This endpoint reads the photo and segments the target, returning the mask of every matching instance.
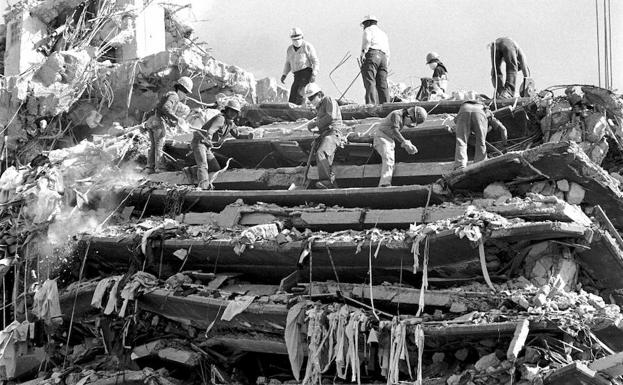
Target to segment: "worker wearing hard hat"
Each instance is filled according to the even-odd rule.
[[[318,144],[316,151],[316,162],[318,170],[319,180],[316,184],[316,188],[326,188],[324,189],[337,188],[335,177],[332,167],[334,156],[338,147],[343,147],[346,141],[339,129],[342,124],[342,117],[340,108],[335,100],[329,96],[325,96],[320,87],[315,83],[309,83],[305,89],[305,96],[312,104],[315,107],[317,114],[316,118],[310,121],[306,127],[312,132],[318,132],[319,136],[316,140]]]
[[[299,105],[302,105],[304,101],[303,93],[307,84],[314,82],[319,70],[319,61],[314,47],[308,42],[303,39],[303,33],[301,29],[296,27],[291,30],[290,35],[292,43],[287,49],[286,56],[286,60],[281,78],[281,83],[284,83],[288,73],[292,70],[294,78],[291,88],[289,98],[289,102]]]
[[[167,128],[173,128],[184,120],[180,116],[179,110],[188,110],[188,108],[184,103],[188,94],[192,93],[193,85],[192,79],[184,75],[178,79],[174,86],[174,91],[167,92],[159,101],[152,115],[144,124],[145,129],[148,131],[150,140],[150,148],[148,152],[146,172],[150,174],[155,173],[160,171],[161,161],[166,133]]]
[[[209,176],[209,172],[215,172],[221,169],[219,164],[215,156],[212,151],[212,147],[221,145],[228,136],[236,138],[240,136],[234,121],[238,116],[241,110],[240,104],[237,100],[233,99],[228,101],[224,109],[218,114],[214,116],[203,125],[200,130],[194,130],[191,146],[197,167],[197,186],[202,189],[212,189],[213,187]]]
[[[454,170],[465,168],[468,160],[467,153],[467,147],[469,135],[473,132],[476,140],[474,144],[475,150],[474,163],[479,162],[487,159],[486,144],[486,137],[489,132],[496,132],[501,139],[504,145],[506,145],[507,135],[507,129],[500,121],[496,119],[488,107],[484,105],[480,99],[474,99],[463,103],[454,119],[456,136]]]
[[[389,44],[387,35],[377,25],[378,20],[375,16],[369,15],[364,17],[361,23],[363,30],[361,53],[361,72],[365,89],[365,100],[366,104],[382,104],[390,101],[390,97],[387,79],[390,54]]]
[[[429,52],[426,56],[426,63],[433,71],[432,78],[436,85],[445,93],[447,90],[447,69],[445,65],[441,61],[438,54],[435,52]]]
[[[380,122],[373,134],[373,141],[374,149],[380,154],[382,162],[381,174],[378,187],[390,187],[394,169],[395,159],[395,141],[396,139],[407,152],[412,155],[418,152],[417,147],[409,140],[405,139],[401,132],[409,121],[415,125],[423,123],[426,119],[428,113],[421,107],[411,107],[398,110],[394,110]]]
[[[527,66],[525,56],[523,52],[516,42],[510,38],[506,37],[496,39],[490,46],[492,67],[491,71],[492,83],[495,88],[495,97],[507,98],[511,98],[515,97],[517,72],[520,68],[525,80],[529,75],[529,70]],[[505,78],[501,67],[503,62],[505,66]]]

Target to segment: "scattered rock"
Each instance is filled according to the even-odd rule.
[[[461,348],[455,352],[455,358],[460,361],[465,361],[467,358],[469,354],[469,353],[468,349],[464,348]]]
[[[569,204],[578,204],[582,203],[583,200],[585,195],[585,191],[583,187],[578,184],[574,182],[572,182],[570,186],[570,188],[566,195],[566,199]]]
[[[452,305],[451,303],[450,312],[455,313],[462,313],[466,311],[467,311],[467,306],[465,303],[461,302],[453,302]]]
[[[495,182],[488,185],[483,191],[483,195],[485,199],[494,199],[498,200],[501,198],[511,199],[512,195],[504,183],[499,182]]]
[[[500,361],[496,355],[496,353],[491,353],[489,354],[484,356],[479,359],[475,364],[475,368],[480,371],[485,371],[488,369],[487,368],[496,366],[500,364]]]
[[[568,192],[570,188],[569,182],[565,179],[563,179],[556,182],[557,186],[558,189],[564,192]]]

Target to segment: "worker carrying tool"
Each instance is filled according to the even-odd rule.
[[[387,79],[390,54],[389,44],[387,35],[377,25],[378,20],[375,16],[369,15],[364,17],[361,23],[363,30],[361,53],[361,72],[365,89],[365,104],[382,104],[390,101],[390,97]]]
[[[286,60],[281,78],[281,83],[284,83],[288,73],[293,71],[294,79],[291,88],[289,98],[289,102],[299,105],[302,105],[304,101],[303,93],[307,84],[314,82],[319,70],[319,61],[314,47],[308,42],[303,39],[303,31],[296,27],[291,30],[290,36],[292,43],[287,49],[286,56]]]
[[[439,56],[436,52],[429,52],[426,56],[426,63],[433,72],[432,77],[433,80],[444,93],[447,91],[447,84],[448,78],[447,74],[448,72],[446,66],[440,61]]]
[[[202,189],[212,189],[209,176],[209,172],[215,172],[221,169],[220,165],[212,151],[212,148],[223,143],[227,136],[240,137],[239,133],[234,121],[238,116],[241,110],[240,104],[237,100],[233,99],[228,101],[223,110],[205,123],[200,130],[194,130],[191,145],[197,168],[197,186]]]
[[[506,145],[507,135],[507,129],[493,114],[486,105],[483,104],[481,99],[475,99],[463,103],[454,119],[456,135],[454,169],[457,170],[466,167],[468,159],[467,154],[467,146],[469,135],[473,132],[476,137],[474,163],[482,161],[487,159],[486,145],[487,145],[486,139],[488,132],[497,133],[501,138],[503,145]]]
[[[166,132],[167,128],[173,128],[184,120],[176,114],[178,110],[188,110],[188,108],[184,103],[188,94],[192,94],[193,83],[192,79],[184,75],[178,79],[174,86],[174,90],[166,93],[159,101],[150,118],[145,122],[144,127],[148,132],[150,141],[150,148],[148,152],[147,165],[145,171],[149,174],[159,172],[161,163]]]
[[[521,69],[524,79],[524,84],[529,77],[529,70],[527,66],[524,53],[515,41],[508,37],[502,37],[497,39],[490,45],[492,69],[491,70],[492,83],[495,89],[495,98],[511,98],[515,97],[517,72]],[[501,67],[504,62],[505,70],[505,78]]]
[[[397,140],[406,151],[412,155],[418,152],[417,147],[409,140],[405,139],[401,132],[408,122],[415,125],[423,123],[427,117],[427,112],[423,108],[419,107],[411,107],[393,111],[380,122],[373,134],[373,143],[374,149],[380,154],[382,162],[381,174],[378,187],[389,187],[391,184],[395,162],[395,140]]]
[[[315,140],[319,143],[316,150],[316,162],[319,176],[319,180],[316,184],[317,188],[329,189],[338,187],[335,182],[335,175],[332,168],[335,153],[338,147],[343,147],[346,142],[346,139],[339,130],[342,125],[342,118],[341,111],[336,101],[329,96],[325,96],[320,87],[315,83],[309,83],[305,90],[305,96],[312,104],[316,110],[317,114],[316,118],[308,123],[307,129],[313,133],[317,131],[320,136]]]

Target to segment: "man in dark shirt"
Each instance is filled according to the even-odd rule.
[[[202,189],[212,189],[212,185],[209,176],[209,171],[215,172],[220,170],[220,166],[212,151],[212,147],[221,145],[229,134],[235,138],[240,136],[237,128],[234,122],[240,112],[241,108],[240,103],[232,98],[226,105],[223,111],[213,117],[204,124],[201,129],[194,132],[191,146],[197,167],[197,173],[198,187]]]
[[[152,116],[145,123],[145,127],[149,134],[150,144],[150,148],[148,154],[146,171],[150,174],[159,172],[167,128],[175,127],[180,119],[175,113],[181,106],[185,100],[187,95],[192,92],[193,84],[192,80],[188,77],[179,78],[174,87],[174,91],[167,92],[159,101]]]

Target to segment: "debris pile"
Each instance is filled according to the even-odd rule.
[[[148,4],[150,15],[162,14],[162,39],[143,46],[133,31],[144,13],[110,0],[96,4],[54,0],[16,3],[6,18],[28,17],[54,31],[41,42],[38,63],[25,73],[5,78],[2,85],[0,119],[10,139],[3,144],[0,184],[0,237],[3,314],[0,356],[0,378],[14,383],[41,384],[316,384],[334,380],[347,383],[514,384],[621,383],[623,346],[623,250],[622,133],[623,103],[619,95],[595,86],[547,89],[532,99],[491,100],[491,109],[509,129],[506,149],[491,137],[489,159],[453,172],[454,136],[451,125],[463,97],[440,101],[389,103],[379,106],[343,105],[344,133],[349,142],[335,155],[336,190],[300,189],[301,179],[318,180],[318,168],[306,165],[314,138],[306,128],[315,111],[283,103],[286,91],[272,79],[255,80],[252,74],[214,59],[183,18],[186,6]],[[202,126],[226,100],[234,98],[247,103],[238,122],[246,139],[231,139],[212,149],[223,170],[213,175],[214,190],[197,190],[189,144],[191,131]],[[186,107],[175,113],[189,121],[167,133],[166,171],[148,176],[140,172],[150,143],[141,126],[158,99],[180,75],[193,75],[195,87]],[[380,119],[393,110],[418,105],[430,111],[426,123],[401,132],[421,149],[414,157],[397,147],[393,186],[377,188],[381,161],[369,143]],[[142,49],[162,44],[162,51],[139,55]],[[394,86],[411,100],[415,90]]]

